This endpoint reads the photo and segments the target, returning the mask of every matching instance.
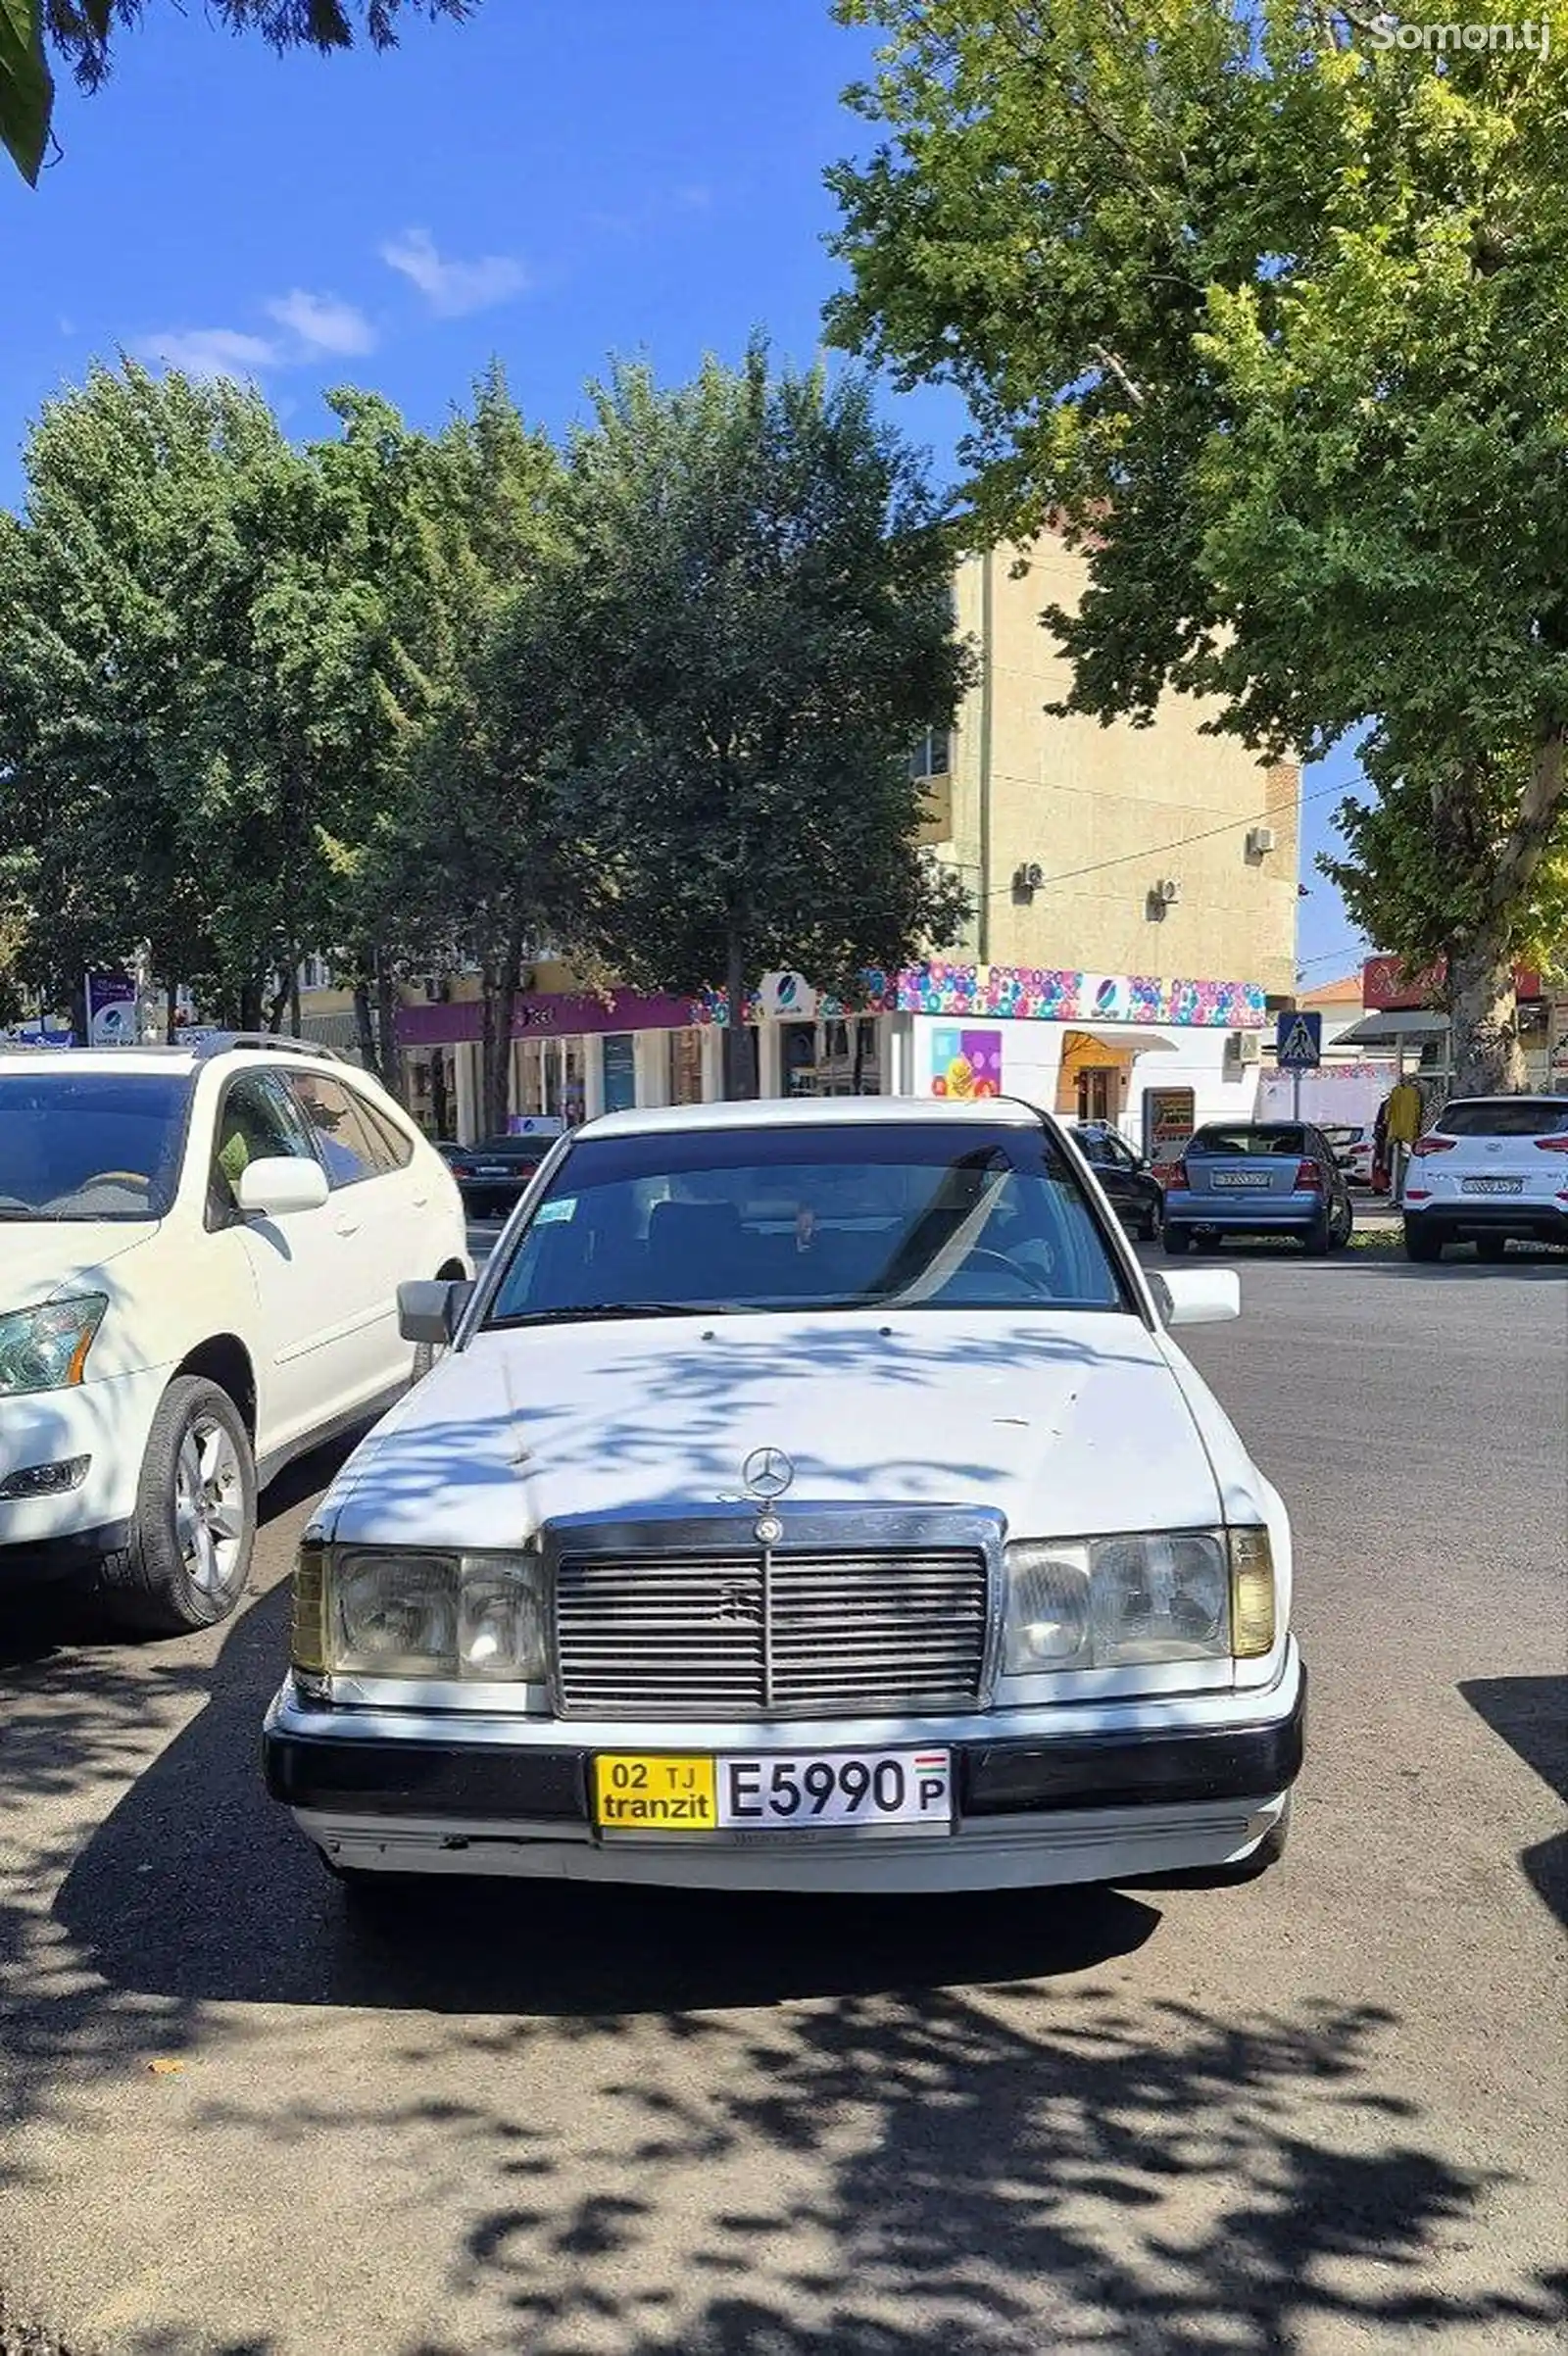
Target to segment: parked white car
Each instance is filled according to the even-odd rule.
[[[1437,1260],[1446,1244],[1472,1240],[1481,1258],[1500,1261],[1510,1239],[1568,1245],[1568,1094],[1451,1099],[1426,1134],[1414,1142],[1401,1199],[1405,1249],[1411,1260]]]
[[[265,1728],[268,1781],[338,1875],[479,1874],[815,1890],[966,1889],[1119,1879],[1178,1868],[1251,1874],[1278,1855],[1301,1754],[1305,1676],[1290,1625],[1292,1555],[1286,1509],[1166,1328],[1238,1313],[1237,1276],[1217,1269],[1146,1277],[1087,1168],[1052,1119],[1021,1104],[846,1099],[623,1112],[593,1121],[554,1148],[477,1285],[406,1288],[405,1332],[450,1350],[349,1461],[307,1531],[296,1578],[292,1666]]]
[[[0,1599],[23,1579],[86,1572],[125,1623],[153,1633],[203,1627],[230,1612],[246,1585],[259,1492],[291,1457],[377,1413],[409,1386],[416,1352],[398,1331],[397,1284],[411,1277],[461,1279],[470,1272],[460,1195],[445,1163],[382,1088],[325,1052],[291,1042],[213,1039],[198,1048],[0,1052]]]

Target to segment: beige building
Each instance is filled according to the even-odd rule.
[[[1083,561],[1049,537],[1036,544],[1021,574],[1007,549],[964,560],[956,575],[958,625],[977,650],[982,672],[949,743],[950,771],[932,779],[929,842],[957,871],[978,905],[964,951],[982,963],[1251,980],[1276,997],[1293,991],[1298,889],[1298,772],[1292,765],[1264,766],[1236,739],[1200,733],[1215,707],[1167,697],[1152,728],[1050,716],[1044,707],[1068,695],[1072,669],[1038,617],[1048,604],[1075,608],[1084,577]]]

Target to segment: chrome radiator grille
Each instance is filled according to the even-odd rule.
[[[742,1551],[713,1554],[564,1554],[558,1566],[556,1604],[560,1705],[567,1715],[658,1719],[744,1716],[877,1715],[976,1705],[981,1695],[987,1634],[987,1566],[979,1549],[930,1548],[907,1550]]]

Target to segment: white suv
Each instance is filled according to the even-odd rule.
[[[1426,1135],[1415,1141],[1401,1203],[1406,1252],[1414,1260],[1438,1260],[1446,1243],[1472,1240],[1481,1258],[1501,1260],[1509,1238],[1568,1245],[1568,1095],[1451,1099]]]
[[[462,1198],[443,1161],[382,1088],[328,1053],[293,1041],[212,1037],[196,1048],[0,1052],[0,1600],[19,1578],[86,1571],[123,1623],[154,1634],[211,1625],[233,1609],[247,1580],[259,1491],[290,1458],[383,1410],[420,1369],[398,1329],[399,1281],[469,1274]]]

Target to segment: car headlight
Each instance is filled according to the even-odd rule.
[[[1006,1595],[1002,1671],[1004,1676],[1036,1676],[1054,1671],[1261,1656],[1273,1647],[1275,1619],[1272,1557],[1266,1529],[1249,1528],[1230,1531],[1151,1533],[1063,1542],[1024,1541],[1006,1547]]]
[[[540,1679],[546,1674],[541,1570],[538,1557],[520,1554],[326,1547],[309,1543],[302,1546],[295,1579],[293,1663],[304,1674],[343,1673],[394,1678],[518,1682]]]
[[[16,1396],[73,1387],[82,1382],[87,1354],[108,1304],[105,1295],[89,1294],[46,1303],[0,1317],[0,1396]]]

